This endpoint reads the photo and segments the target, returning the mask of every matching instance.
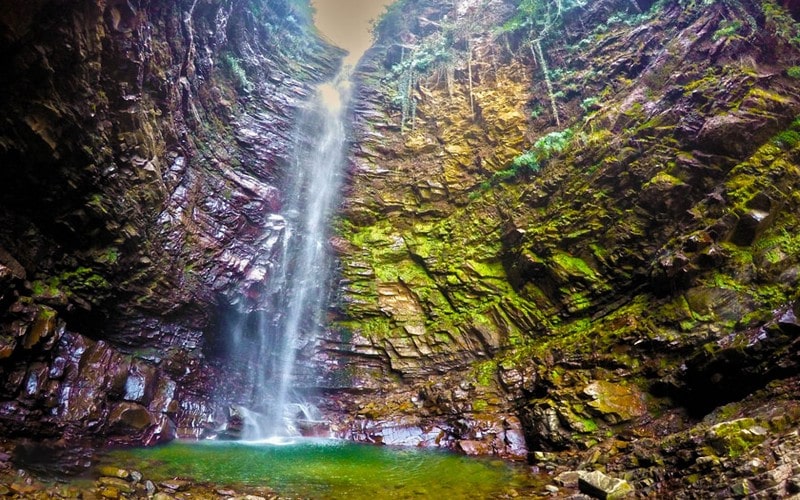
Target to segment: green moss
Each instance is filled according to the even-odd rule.
[[[685,184],[681,180],[671,175],[664,171],[657,174],[646,183],[643,185],[643,189],[653,185],[664,184],[674,185],[678,185]]]
[[[94,272],[91,268],[85,267],[80,267],[72,271],[66,272],[60,275],[57,279],[72,291],[93,293],[106,291],[111,288],[111,284],[102,276]]]
[[[498,366],[497,361],[493,360],[488,360],[476,364],[473,369],[473,376],[474,378],[480,386],[487,387],[491,385],[497,374]]]
[[[754,294],[760,306],[764,308],[774,308],[785,304],[788,300],[787,292],[783,286],[778,284],[768,284],[768,285],[755,286]]]
[[[364,336],[373,340],[383,339],[390,336],[397,329],[392,321],[384,317],[374,317],[359,321],[346,321],[337,323],[337,327],[341,330],[345,329],[350,332],[359,332]]]
[[[800,79],[800,66],[793,66],[786,69],[786,72],[789,77],[796,79]]]
[[[56,317],[57,314],[55,310],[48,308],[43,308],[39,310],[37,316],[37,320],[40,319],[44,321],[48,321]]]
[[[776,135],[772,140],[773,144],[784,149],[791,149],[795,147],[800,141],[800,132],[793,130],[786,130]]]
[[[43,282],[39,280],[35,280],[37,281],[32,282],[31,286],[32,292],[34,296],[40,296],[44,294],[45,290],[45,286]]]
[[[483,399],[476,399],[472,401],[472,407],[473,411],[479,411],[477,412],[483,411],[487,409],[489,405],[487,401]]]
[[[754,252],[766,253],[766,257],[769,262],[774,263],[778,260],[777,257],[780,253],[796,257],[800,257],[800,234],[796,233],[791,233],[784,227],[770,235],[765,235],[754,243],[753,248]]]
[[[100,257],[98,260],[105,263],[109,264],[113,264],[117,262],[119,258],[119,252],[117,248],[113,247],[109,247]]]
[[[489,261],[481,262],[472,260],[468,260],[466,263],[467,268],[474,272],[479,278],[490,278],[505,279],[506,273],[502,263],[498,261]]]
[[[569,274],[575,276],[583,276],[588,278],[595,279],[596,275],[595,271],[583,260],[563,252],[554,252],[551,258],[553,262],[563,269]]]
[[[752,418],[743,418],[714,425],[708,430],[707,437],[711,445],[717,453],[725,454],[733,458],[740,456],[755,446],[765,441],[767,433],[766,429],[762,427]]]
[[[34,298],[53,298],[58,297],[64,294],[63,286],[57,278],[50,278],[46,281],[42,280],[36,280],[31,283],[31,292]]]
[[[599,428],[598,427],[597,423],[592,419],[587,418],[581,420],[581,424],[583,428],[583,432],[589,433],[595,431]]]

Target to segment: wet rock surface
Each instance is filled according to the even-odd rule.
[[[0,16],[0,51],[4,53],[0,102],[0,186],[0,434],[57,440],[99,437],[107,442],[152,444],[180,436],[199,436],[210,423],[213,364],[206,356],[221,310],[252,311],[284,227],[280,217],[282,169],[286,168],[297,109],[318,81],[335,72],[342,52],[321,41],[289,2],[280,1],[255,9],[256,2],[191,1],[134,3],[97,1],[74,3],[13,1]]]

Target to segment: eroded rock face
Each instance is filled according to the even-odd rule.
[[[0,87],[0,165],[0,346],[0,430],[7,435],[48,437],[101,435],[115,442],[153,443],[180,435],[199,435],[209,423],[212,369],[203,350],[219,309],[253,310],[282,232],[280,180],[292,139],[295,111],[316,82],[335,72],[341,53],[320,41],[291,2],[158,1],[141,4],[111,0],[72,2],[46,1],[12,1],[0,15],[0,44],[4,58]]]
[[[513,29],[514,5],[488,1],[477,17],[467,1],[450,4],[418,0],[397,9],[394,20],[378,27],[379,41],[360,66],[351,184],[335,249],[342,259],[340,317],[318,354],[329,370],[323,383],[333,395],[330,411],[340,416],[341,433],[377,441],[380,429],[413,429],[415,442],[458,448],[469,453],[504,453],[496,440],[503,421],[518,420],[529,451],[541,452],[549,463],[582,454],[588,467],[604,452],[626,456],[624,440],[667,436],[690,428],[709,410],[739,400],[770,383],[796,374],[794,319],[799,259],[797,242],[799,107],[793,57],[799,49],[785,34],[799,30],[790,7],[746,1],[717,3],[703,8],[679,3],[604,1],[571,8],[541,49],[550,71],[552,91],[542,76],[541,58],[533,35]],[[635,491],[656,491],[657,475],[636,478]]]
[[[698,496],[797,493],[797,288],[800,269],[798,230],[800,141],[796,2],[664,2],[607,0],[569,6],[539,42],[520,19],[514,2],[408,0],[378,28],[379,41],[359,67],[350,183],[338,233],[329,243],[341,260],[341,282],[333,326],[315,351],[301,356],[324,370],[307,384],[323,390],[333,433],[362,441],[430,446],[529,459],[538,467],[570,474],[569,488],[578,489],[579,470],[603,468],[647,496],[687,489]],[[45,0],[17,3],[0,13],[0,39],[10,60],[1,77],[0,164],[13,166],[0,171],[0,304],[4,309],[0,339],[0,430],[51,438],[102,434],[115,442],[155,442],[175,435],[199,437],[216,422],[208,388],[221,380],[204,354],[218,307],[252,310],[283,228],[279,182],[297,103],[308,94],[311,81],[332,72],[337,53],[299,32],[288,3],[152,2],[140,9],[116,0],[72,4]]]

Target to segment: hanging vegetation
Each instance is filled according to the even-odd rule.
[[[435,77],[437,83],[444,81],[449,94],[452,98],[456,67],[466,67],[468,78],[467,86],[469,90],[470,107],[474,114],[472,51],[474,47],[474,39],[481,29],[478,19],[480,9],[472,9],[460,15],[454,11],[452,19],[447,16],[437,21],[422,18],[420,22],[434,29],[432,34],[421,39],[415,39],[401,45],[401,59],[391,70],[388,79],[394,82],[395,92],[395,103],[401,110],[401,130],[406,131],[415,127],[416,102],[413,95],[415,87],[424,79]],[[375,32],[380,33],[381,27],[390,22],[398,8],[396,4],[387,10],[382,19],[376,24]]]
[[[563,25],[565,15],[574,10],[583,7],[587,4],[587,0],[522,0],[517,7],[515,15],[502,27],[501,32],[522,34],[532,54],[542,71],[550,102],[552,115],[556,125],[560,127],[560,121],[555,93],[550,72],[548,68],[546,53],[542,46],[546,47],[549,37],[553,36]]]

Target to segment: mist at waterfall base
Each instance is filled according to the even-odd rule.
[[[328,300],[332,262],[328,247],[330,217],[339,199],[346,140],[345,116],[350,84],[343,73],[333,81],[319,86],[314,96],[302,109],[294,137],[292,160],[285,174],[281,215],[273,217],[272,231],[280,235],[279,241],[269,242],[269,248],[274,248],[262,290],[259,311],[239,318],[228,327],[226,351],[226,376],[237,379],[238,394],[221,394],[220,398],[232,401],[226,437],[277,444],[302,433],[303,428],[318,424],[319,418],[303,391],[297,390],[296,364],[301,353],[311,351],[323,325]]]

